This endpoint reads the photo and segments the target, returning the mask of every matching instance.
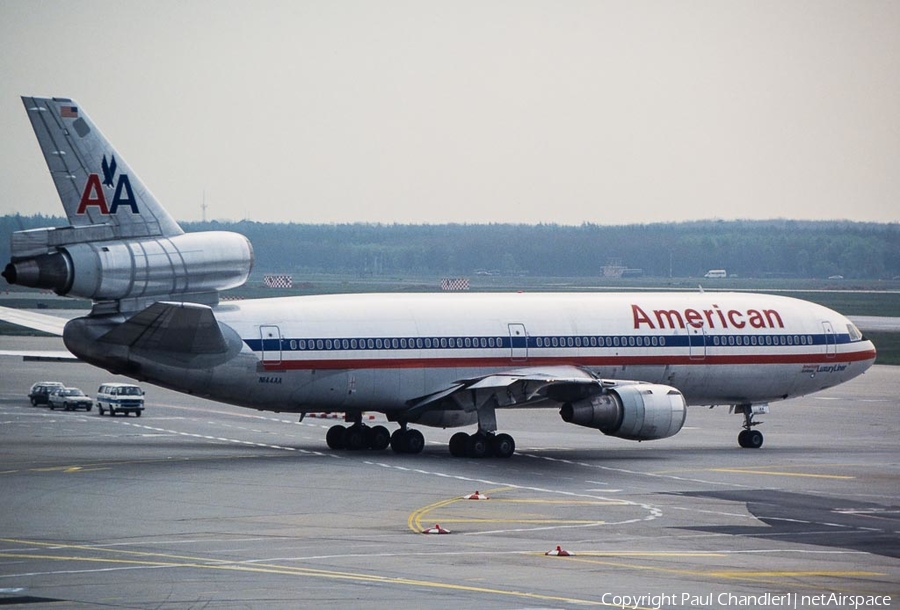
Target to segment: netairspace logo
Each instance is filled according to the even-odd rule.
[[[736,594],[723,592],[721,593],[693,594],[689,593],[625,595],[604,593],[600,602],[627,610],[659,610],[665,607],[681,607],[700,608],[704,607],[727,608],[740,608],[781,607],[795,610],[809,608],[851,608],[855,610],[862,608],[886,608],[891,606],[893,597],[886,595],[848,595],[834,592],[815,594],[783,593],[763,593],[755,595]]]

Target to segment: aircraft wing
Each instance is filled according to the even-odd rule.
[[[67,319],[61,317],[6,307],[0,307],[0,319],[13,324],[59,336],[61,336]],[[76,357],[66,350],[56,350],[52,351],[44,350],[39,351],[19,350],[0,350],[0,357],[20,357],[32,361],[77,361]]]
[[[426,411],[432,408],[446,408],[448,398],[465,410],[475,410],[491,397],[495,397],[499,408],[535,406],[546,401],[562,402],[575,400],[599,393],[601,389],[616,384],[598,378],[586,370],[573,366],[557,366],[553,367],[527,367],[459,381],[434,393],[414,399],[408,402],[412,411]]]
[[[0,357],[21,357],[24,361],[45,362],[77,362],[78,358],[66,350],[31,351],[17,350],[0,350]]]
[[[5,307],[0,307],[0,320],[28,328],[52,334],[58,336],[62,336],[64,327],[67,321],[66,319],[55,316],[17,309]]]

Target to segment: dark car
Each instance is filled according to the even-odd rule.
[[[28,397],[30,399],[32,406],[44,405],[48,404],[48,400],[50,392],[56,389],[63,388],[64,384],[60,382],[45,381],[36,383],[31,388]]]
[[[93,407],[93,400],[84,394],[83,391],[77,388],[70,388],[65,387],[53,390],[49,396],[49,405],[51,410],[58,408],[62,408],[67,411],[71,410],[75,410],[83,408],[87,411],[91,411]]]

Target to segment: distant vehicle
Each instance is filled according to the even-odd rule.
[[[111,417],[119,413],[134,413],[139,418],[144,408],[144,392],[139,386],[121,383],[108,383],[101,385],[98,389],[96,399],[99,414],[103,415],[108,410]]]
[[[722,269],[711,269],[703,276],[706,278],[726,278],[727,274],[726,270]]]
[[[30,399],[32,406],[44,405],[48,404],[48,397],[51,391],[65,387],[62,382],[44,381],[33,384],[29,392],[28,397]]]
[[[53,390],[49,395],[48,401],[50,409],[62,408],[67,411],[80,409],[82,408],[86,411],[91,411],[93,407],[93,400],[85,394],[81,389],[70,387],[61,387]]]

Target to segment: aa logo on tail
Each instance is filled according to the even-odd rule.
[[[115,159],[112,155],[109,162],[104,154],[101,164],[103,175],[102,185],[99,174],[93,173],[89,175],[84,187],[76,214],[85,214],[89,207],[97,207],[100,214],[107,215],[117,213],[120,206],[126,206],[130,208],[132,214],[140,214],[138,206],[127,174],[121,174],[115,179],[117,164]],[[110,204],[109,205],[103,187],[112,189],[115,184],[115,190]]]

